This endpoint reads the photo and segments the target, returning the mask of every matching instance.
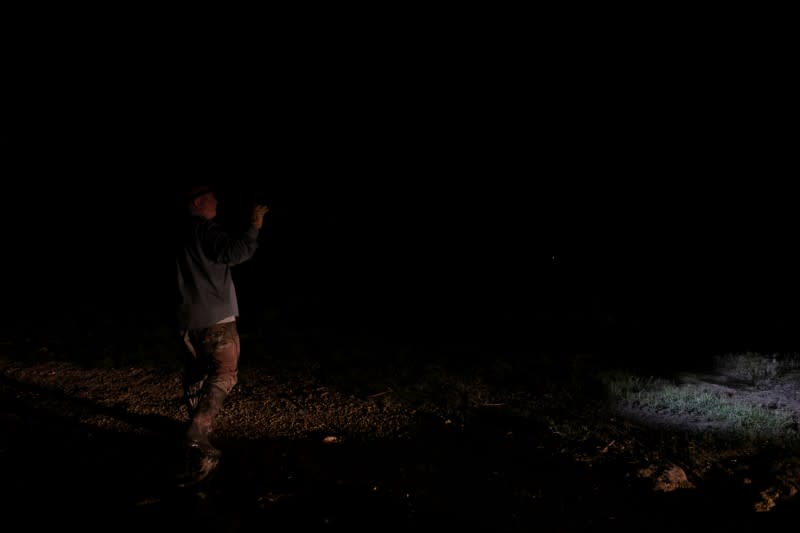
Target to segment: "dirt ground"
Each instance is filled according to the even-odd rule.
[[[256,531],[298,529],[345,531],[464,529],[494,531],[592,531],[751,530],[793,523],[800,510],[795,494],[800,486],[800,463],[792,456],[757,450],[688,450],[685,428],[653,425],[647,413],[617,412],[598,403],[581,405],[537,392],[481,395],[459,414],[439,403],[410,398],[391,388],[369,391],[346,387],[322,373],[262,365],[242,368],[240,382],[223,409],[215,435],[224,455],[217,473],[200,487],[179,490],[173,482],[185,413],[180,400],[180,377],[177,369],[136,366],[96,368],[45,357],[26,361],[2,360],[0,375],[0,460],[4,516],[31,531],[50,526],[119,531],[180,528],[186,531]],[[554,422],[565,417],[584,421],[586,435],[564,435]],[[791,387],[773,400],[796,409],[798,398]],[[713,376],[692,376],[715,386]],[[663,442],[674,442],[674,454],[664,450]]]

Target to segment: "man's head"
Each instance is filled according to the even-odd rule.
[[[211,219],[217,216],[217,199],[212,188],[206,184],[195,184],[187,187],[185,198],[188,206],[192,213],[202,216],[207,219]]]

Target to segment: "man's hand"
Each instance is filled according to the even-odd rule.
[[[263,222],[263,218],[265,214],[269,211],[268,207],[264,205],[257,205],[253,208],[251,220],[253,226],[260,230],[262,226]]]

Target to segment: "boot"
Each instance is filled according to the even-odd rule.
[[[197,483],[205,479],[215,470],[218,465],[222,452],[211,443],[210,438],[213,429],[214,421],[220,410],[227,394],[224,390],[213,384],[207,385],[200,395],[189,426],[185,436],[185,461],[184,470],[179,474],[178,479],[179,486],[189,486]]]
[[[210,437],[213,430],[214,422],[220,411],[227,395],[226,391],[216,385],[206,383],[206,385],[201,393],[195,409],[188,429],[186,435],[187,445],[200,447],[212,451],[219,451],[210,443]]]

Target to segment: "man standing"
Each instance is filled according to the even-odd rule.
[[[222,452],[210,442],[215,419],[219,413],[226,397],[237,383],[240,341],[235,322],[239,314],[236,290],[231,274],[231,267],[252,258],[258,246],[258,235],[269,207],[262,205],[253,206],[250,226],[244,232],[230,232],[216,220],[218,200],[209,185],[201,184],[190,187],[183,198],[187,212],[179,232],[176,250],[177,280],[179,297],[178,314],[181,336],[186,349],[183,385],[184,399],[189,413],[189,426],[185,435],[186,471],[181,474],[179,481],[182,485],[196,483],[206,478],[217,466]]]

